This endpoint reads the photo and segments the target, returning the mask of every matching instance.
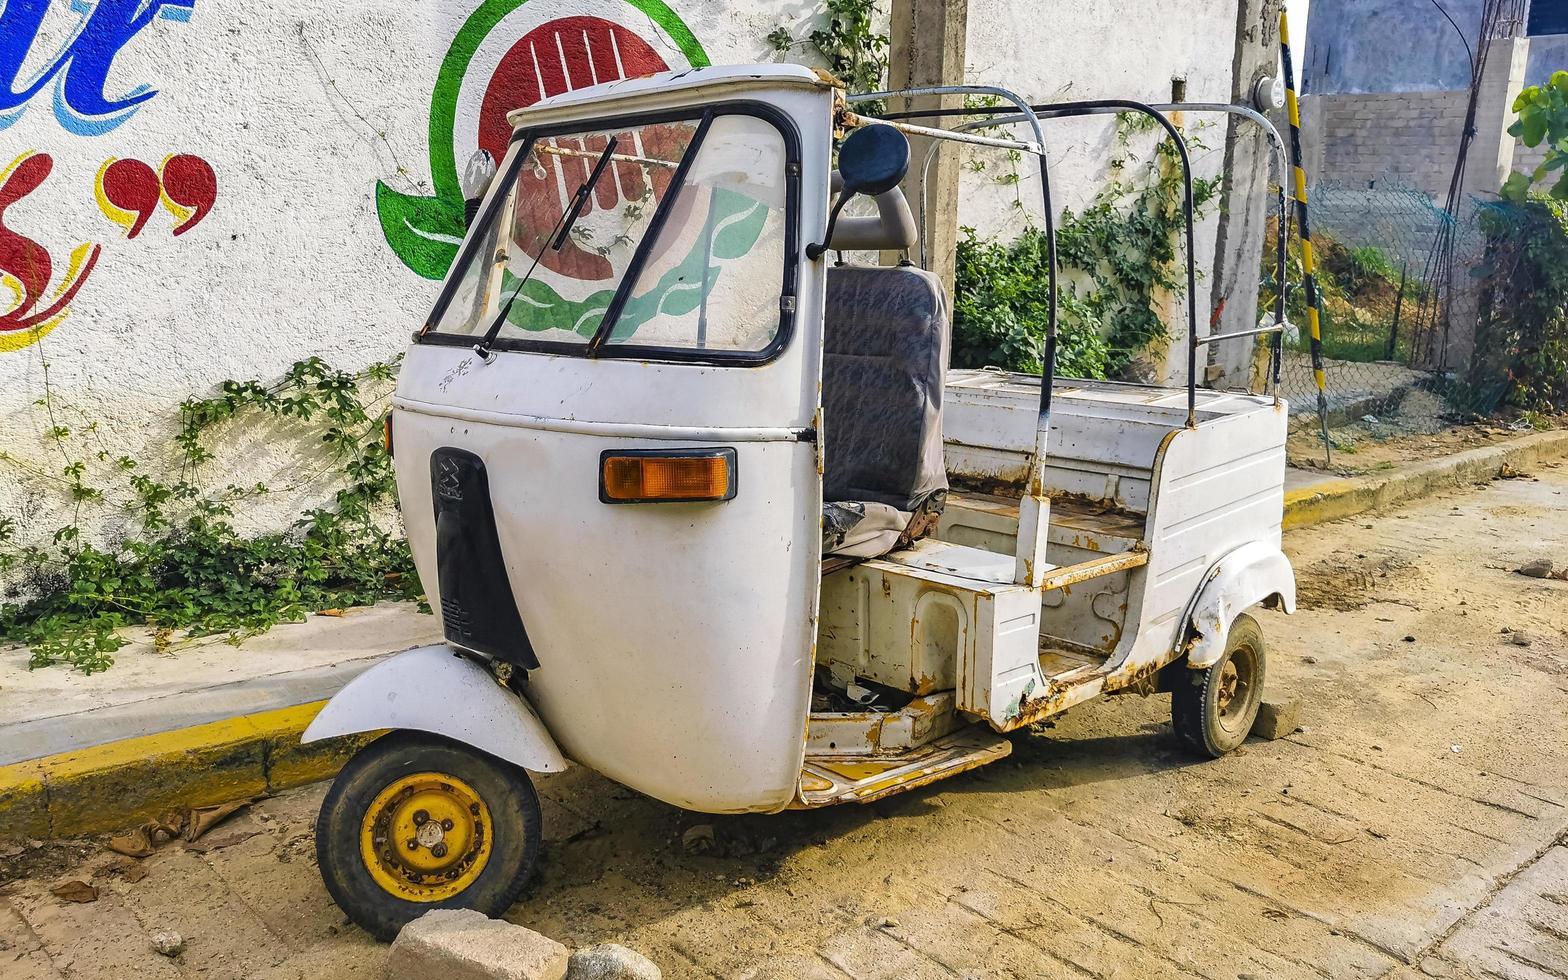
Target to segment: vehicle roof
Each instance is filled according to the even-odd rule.
[[[781,87],[803,87],[825,89],[834,87],[824,74],[799,65],[778,63],[759,64],[712,66],[662,72],[634,78],[611,81],[550,96],[527,108],[514,110],[508,114],[508,121],[514,128],[537,124],[542,116],[571,115],[570,109],[585,104],[609,105],[648,96],[679,92],[690,97],[708,89],[710,96],[732,97],[747,90],[777,89]]]

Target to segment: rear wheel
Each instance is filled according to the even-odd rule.
[[[1231,626],[1224,655],[1209,669],[1198,671],[1188,669],[1183,661],[1173,665],[1171,669],[1185,675],[1176,677],[1172,692],[1172,721],[1177,736],[1195,751],[1219,759],[1242,745],[1250,732],[1261,706],[1266,675],[1266,647],[1262,628],[1250,615],[1240,614]]]
[[[317,860],[328,892],[349,917],[377,939],[392,940],[403,925],[433,908],[466,908],[497,917],[513,904],[536,866],[540,847],[541,818],[537,796],[525,771],[463,744],[425,733],[397,732],[374,741],[350,760],[327,793],[316,826]]]

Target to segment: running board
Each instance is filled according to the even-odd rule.
[[[898,758],[870,760],[807,758],[802,771],[798,796],[791,809],[808,809],[849,802],[868,803],[902,792],[918,788],[1007,757],[1012,752],[1012,742],[983,726],[976,725],[938,740]]]

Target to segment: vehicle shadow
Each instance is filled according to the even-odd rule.
[[[758,889],[795,894],[790,888],[813,880],[842,881],[835,867],[884,845],[886,832],[873,825],[888,820],[900,834],[951,833],[951,826],[938,826],[955,797],[1068,791],[1198,764],[1200,760],[1177,746],[1168,725],[1138,718],[1098,719],[1090,732],[1068,723],[1055,730],[1042,728],[1012,735],[1013,753],[1008,759],[939,783],[869,804],[767,814],[719,816],[691,813],[646,797],[581,768],[540,781],[546,824],[543,869],[508,918],[577,945],[612,940],[651,929],[658,934],[676,926],[666,921],[714,907],[749,907]],[[879,879],[899,866],[895,862],[868,867]],[[819,896],[815,900],[854,904],[854,896]]]

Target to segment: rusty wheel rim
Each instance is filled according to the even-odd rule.
[[[1234,651],[1221,668],[1217,683],[1215,706],[1219,724],[1228,731],[1234,732],[1246,723],[1255,688],[1257,660],[1255,654],[1248,648],[1243,647]]]
[[[478,878],[491,856],[490,812],[483,798],[467,783],[449,774],[428,772],[401,777],[383,789],[363,816],[360,839],[362,857],[373,880],[385,891],[407,901],[428,903],[445,900],[460,894]]]

